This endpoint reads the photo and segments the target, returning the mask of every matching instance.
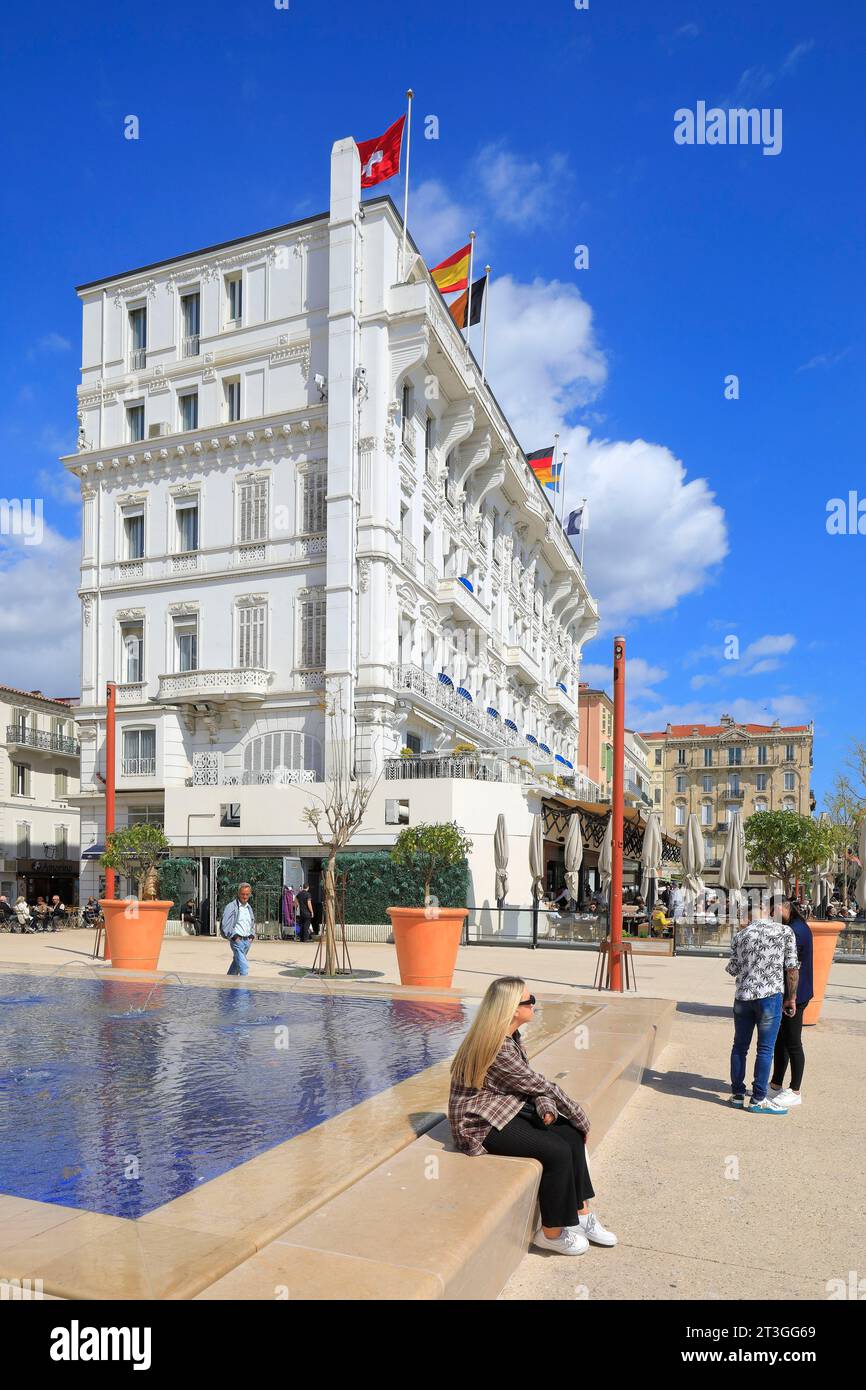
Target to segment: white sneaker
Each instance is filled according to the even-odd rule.
[[[560,1236],[555,1238],[549,1238],[544,1234],[543,1230],[539,1230],[534,1239],[533,1244],[539,1248],[563,1255],[573,1256],[582,1255],[588,1248],[588,1242],[586,1238],[578,1228],[570,1227],[563,1227]]]
[[[802,1097],[800,1093],[795,1092],[789,1088],[785,1088],[777,1092],[771,1090],[768,1094],[771,1100],[777,1104],[781,1105],[788,1108],[802,1104]]]
[[[613,1246],[617,1244],[617,1236],[604,1227],[593,1212],[579,1216],[579,1228],[572,1227],[571,1230],[579,1229],[590,1242],[605,1246]]]
[[[779,1103],[778,1099],[767,1096],[763,1100],[757,1101],[753,1098],[748,1107],[749,1113],[753,1113],[777,1115],[784,1115],[788,1113],[786,1106]]]

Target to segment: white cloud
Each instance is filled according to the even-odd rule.
[[[468,241],[470,231],[477,228],[478,210],[459,203],[453,199],[445,185],[436,180],[427,180],[411,191],[409,228],[428,265],[434,265]]]
[[[722,661],[714,672],[695,675],[690,681],[691,689],[698,690],[710,685],[718,684],[724,679],[753,676],[767,674],[780,668],[782,663],[779,658],[788,655],[795,647],[797,639],[792,633],[776,635],[767,634],[747,645],[737,657]],[[717,648],[702,648],[699,653],[691,655],[689,662],[697,655],[709,655],[717,657],[721,654]]]
[[[80,580],[80,542],[67,539],[45,524],[41,544],[28,546],[20,536],[0,536],[0,578],[4,600],[0,610],[0,646],[3,652],[2,676],[4,683],[23,689],[42,689],[46,694],[77,695],[79,688],[79,642],[80,608],[77,591]]]
[[[722,713],[730,714],[735,721],[742,723],[770,724],[777,718],[782,725],[807,724],[814,711],[815,699],[810,696],[782,694],[774,697],[750,699],[745,697],[731,701],[726,699],[723,706],[718,703],[708,704],[697,702],[682,704],[667,703],[651,709],[643,709],[634,715],[640,722],[632,725],[642,732],[665,730],[666,724],[718,724]]]
[[[50,331],[39,339],[33,347],[29,349],[26,355],[28,360],[33,360],[39,353],[62,353],[71,350],[71,342],[57,331]]]
[[[638,703],[648,699],[657,700],[661,698],[655,687],[667,678],[669,672],[660,666],[652,665],[643,657],[626,657],[626,690],[629,703]],[[596,662],[588,662],[581,665],[580,678],[594,687],[603,689],[610,693],[612,688],[612,666]]]
[[[567,157],[556,153],[550,155],[543,161],[520,155],[499,142],[488,145],[481,149],[475,161],[476,177],[493,210],[494,215],[510,225],[522,229],[529,229],[548,220],[561,197],[564,183],[570,180]]]

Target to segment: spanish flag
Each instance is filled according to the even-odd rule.
[[[554,448],[551,446],[527,455],[527,461],[541,484],[550,490],[555,492],[559,491],[559,481],[561,469],[561,462],[554,463]]]
[[[442,294],[450,293],[467,289],[470,260],[471,242],[431,269],[431,276]]]
[[[468,321],[469,326],[480,323],[482,315],[482,308],[487,277],[484,275],[474,282],[471,289],[471,304]],[[468,289],[449,305],[449,311],[459,329],[467,328],[467,306],[470,293]]]

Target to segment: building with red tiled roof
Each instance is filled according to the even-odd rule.
[[[641,736],[649,745],[653,805],[662,815],[663,829],[672,836],[682,835],[690,813],[695,812],[702,829],[707,867],[718,868],[732,809],[740,809],[744,818],[764,810],[788,810],[809,815],[815,804],[810,785],[814,724],[795,725],[739,723],[725,713],[718,724],[668,724],[664,730],[643,732]]]

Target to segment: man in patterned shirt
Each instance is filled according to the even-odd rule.
[[[727,972],[736,977],[734,1012],[735,1035],[731,1056],[731,1105],[744,1107],[747,1056],[755,1027],[758,1037],[750,1112],[779,1115],[787,1114],[787,1109],[767,1096],[767,1090],[775,1043],[783,1012],[790,1017],[795,1014],[799,973],[796,940],[790,925],[790,906],[785,898],[770,896],[769,917],[757,916],[750,900],[748,925],[734,934]]]

